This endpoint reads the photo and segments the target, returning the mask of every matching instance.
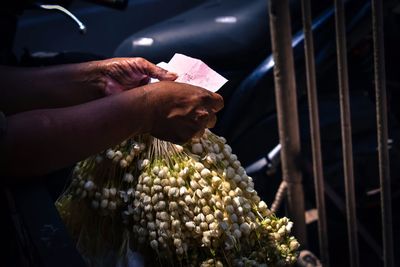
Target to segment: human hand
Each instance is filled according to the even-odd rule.
[[[93,80],[97,81],[105,95],[109,95],[121,92],[133,88],[147,84],[150,80],[150,78],[155,78],[161,81],[165,80],[172,81],[176,79],[177,75],[161,68],[143,58],[135,57],[137,58],[113,58],[105,60],[89,62],[92,75],[94,75]]]
[[[194,86],[188,84],[166,81],[151,84],[144,87],[148,109],[151,113],[148,121],[149,125],[147,124],[148,132],[155,137],[175,143],[183,143],[195,136],[201,136],[204,132],[205,128],[212,128],[216,122],[216,113],[223,108],[223,98],[219,95],[206,90],[200,87]]]

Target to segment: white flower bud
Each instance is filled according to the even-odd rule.
[[[109,159],[113,159],[113,158],[115,154],[113,150],[112,149],[108,149],[106,152],[106,157]]]
[[[202,198],[198,200],[200,205],[202,206],[206,206],[207,204],[207,203],[206,199]]]
[[[146,175],[143,179],[142,183],[148,186],[152,186],[153,182],[151,177],[147,176]]]
[[[149,239],[154,240],[157,238],[157,234],[156,231],[150,231],[149,234]]]
[[[115,201],[109,201],[108,206],[109,210],[116,210],[116,208],[117,206]]]
[[[161,222],[159,227],[161,228],[159,229],[168,230],[170,226],[169,223],[170,222],[164,222],[166,221],[162,222]]]
[[[231,154],[229,158],[230,161],[233,162],[237,160],[237,156],[235,154]]]
[[[192,221],[188,221],[190,222],[186,222],[185,225],[189,231],[190,231],[194,230],[195,226],[196,226],[194,222]]]
[[[149,212],[151,213],[146,213],[145,218],[146,216],[146,219],[150,222],[154,221],[154,218],[153,213]]]
[[[106,199],[102,199],[101,203],[100,204],[101,208],[107,208],[108,204],[108,200]]]
[[[109,193],[111,197],[115,197],[117,192],[116,188],[110,188],[109,191]]]
[[[134,179],[133,175],[130,173],[125,173],[123,179],[123,181],[128,183],[132,183]]]
[[[234,212],[234,207],[231,205],[227,205],[225,209],[227,213],[228,212],[229,214],[233,214]]]
[[[226,170],[226,177],[229,179],[233,179],[235,175],[235,171],[232,167],[228,167]]]
[[[150,243],[151,248],[155,250],[158,250],[158,244],[157,240],[152,240]]]
[[[168,195],[169,191],[171,188],[171,186],[166,186],[163,188],[163,192]]]
[[[156,226],[154,222],[148,222],[147,225],[148,230],[153,231],[157,230],[156,229]]]
[[[196,193],[196,194],[200,199],[203,198],[203,192],[199,189],[197,189],[195,193]]]
[[[293,222],[289,221],[286,226],[287,227],[285,227],[287,232],[290,233],[293,226]]]
[[[179,189],[175,187],[171,187],[168,192],[168,196],[171,197],[179,197]]]
[[[177,181],[177,186],[184,187],[185,187],[186,183],[184,179],[183,178],[178,176],[176,179]]]
[[[237,210],[237,214],[239,215],[243,215],[244,212],[242,207],[238,207]]]
[[[198,162],[196,162],[194,168],[195,166],[195,169],[199,172],[200,172],[204,169],[204,165],[202,163]]]
[[[179,190],[179,195],[182,196],[186,194],[188,193],[186,192],[188,192],[186,187],[182,186],[181,186]]]
[[[206,215],[211,214],[211,208],[208,206],[203,206],[202,209],[203,214]]]
[[[126,168],[128,166],[128,162],[124,159],[121,159],[120,162],[120,167],[122,168]]]
[[[220,148],[218,144],[213,144],[213,148],[214,152],[218,154],[219,152],[220,154]]]
[[[240,161],[236,160],[235,161],[231,163],[232,167],[236,169],[237,169],[242,166],[241,165]]]
[[[203,153],[203,146],[199,143],[193,143],[192,146],[191,151],[192,149],[192,153],[197,154],[199,155]]]
[[[257,204],[258,207],[258,203],[260,202],[260,197],[257,195],[252,195],[251,198],[251,200]]]
[[[161,179],[159,177],[155,177],[153,180],[153,185],[161,185]]]
[[[117,150],[116,152],[115,150],[114,158],[118,158],[118,159],[122,158],[123,155],[121,151]]]
[[[281,235],[282,236],[286,233],[286,229],[285,226],[281,226],[283,227],[280,227],[277,233]]]
[[[165,210],[166,206],[166,202],[164,201],[160,201],[156,204],[155,209],[157,211],[161,211]]]
[[[213,176],[211,180],[211,182],[214,187],[218,187],[221,183],[222,182],[221,178],[217,176]]]
[[[184,200],[186,204],[186,205],[190,205],[194,203],[191,197],[189,196],[191,195],[186,195],[184,199]]]
[[[251,230],[250,225],[246,222],[245,222],[241,224],[240,227],[241,232],[245,235],[249,235]]]
[[[202,169],[200,173],[203,178],[206,178],[210,176],[211,175],[211,171],[209,169],[205,168],[203,169]]]
[[[169,210],[172,211],[179,209],[178,208],[178,204],[174,201],[170,202],[169,203]]]
[[[291,251],[293,251],[297,250],[300,246],[300,245],[297,240],[292,240],[291,242],[290,240],[289,247]]]
[[[202,238],[202,242],[204,246],[209,247],[211,246],[211,241],[209,237],[203,236]]]
[[[230,220],[234,223],[238,221],[238,219],[237,215],[233,213],[233,214],[230,215]]]
[[[213,165],[211,164],[216,164],[217,162],[217,158],[215,154],[213,153],[209,153],[206,157],[205,159],[207,163]]]
[[[194,190],[201,188],[200,187],[200,186],[196,181],[192,180],[190,182],[190,187]]]
[[[237,207],[241,206],[241,204],[240,197],[234,197],[233,200],[233,205],[235,208],[239,208]]]
[[[171,177],[169,178],[170,184],[171,186],[176,187],[177,185],[177,179],[175,177]]]
[[[239,229],[235,229],[237,230],[234,230],[233,235],[236,239],[240,239],[242,235],[241,231]]]
[[[205,187],[202,189],[203,196],[206,198],[209,198],[212,194],[212,188],[209,186]]]
[[[230,191],[231,187],[230,183],[226,181],[222,182],[219,188],[219,189],[223,191],[228,192]]]
[[[208,214],[207,216],[206,214],[206,222],[210,224],[211,223],[214,221],[214,216],[212,214]]]
[[[208,223],[204,222],[201,222],[200,224],[200,228],[202,231],[206,231],[210,228],[208,228]]]
[[[176,248],[177,247],[181,247],[182,245],[182,240],[178,238],[175,238],[173,242]]]
[[[190,170],[189,169],[188,167],[185,167],[180,171],[179,176],[183,178],[187,177],[187,174],[188,176]]]
[[[146,213],[150,213],[153,209],[153,206],[150,204],[149,204],[145,206],[144,210]]]
[[[242,177],[240,175],[236,174],[235,174],[233,178],[233,179],[236,183],[240,183],[242,181]]]
[[[138,166],[140,170],[142,170],[146,167],[149,166],[150,162],[148,159],[142,159],[144,160],[137,162],[139,163]]]
[[[258,204],[258,208],[260,211],[264,211],[268,209],[268,208],[267,204],[263,201],[260,201]]]
[[[143,199],[143,204],[146,205],[150,204],[152,200],[152,198],[150,196],[146,195],[145,195]]]
[[[164,186],[169,186],[170,184],[170,183],[169,179],[161,179],[161,186],[166,187]]]
[[[172,223],[172,227],[175,229],[179,229],[181,226],[181,222],[178,220],[173,220]]]
[[[162,191],[163,187],[160,185],[153,185],[152,190],[153,188],[154,192],[158,193]]]
[[[170,218],[169,214],[167,212],[163,211],[162,212],[158,212],[157,214],[159,219],[165,221],[169,220]]]
[[[89,180],[84,184],[84,189],[88,191],[92,191],[94,189],[95,185],[94,185],[93,181]]]
[[[205,220],[206,216],[204,214],[200,213],[195,217],[195,221],[199,223],[204,222],[205,222]]]

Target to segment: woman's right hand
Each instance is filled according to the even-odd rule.
[[[147,129],[150,134],[157,138],[175,143],[183,143],[195,136],[201,136],[206,128],[212,128],[216,122],[216,113],[223,108],[223,98],[218,94],[210,92],[203,88],[187,84],[168,81],[162,81],[157,83],[146,85],[143,89],[145,90],[147,110],[150,111]]]

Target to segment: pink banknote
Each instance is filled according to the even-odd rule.
[[[221,88],[228,80],[213,70],[200,60],[177,53],[171,59],[168,63],[162,62],[158,64],[158,66],[178,74],[178,78],[175,80],[178,82],[186,83],[197,86],[202,87],[210,91],[215,92]]]

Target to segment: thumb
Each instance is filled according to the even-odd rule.
[[[155,78],[161,81],[173,81],[178,77],[176,73],[169,71],[158,66],[153,64],[150,64],[148,70],[148,76],[152,77],[150,78]]]

